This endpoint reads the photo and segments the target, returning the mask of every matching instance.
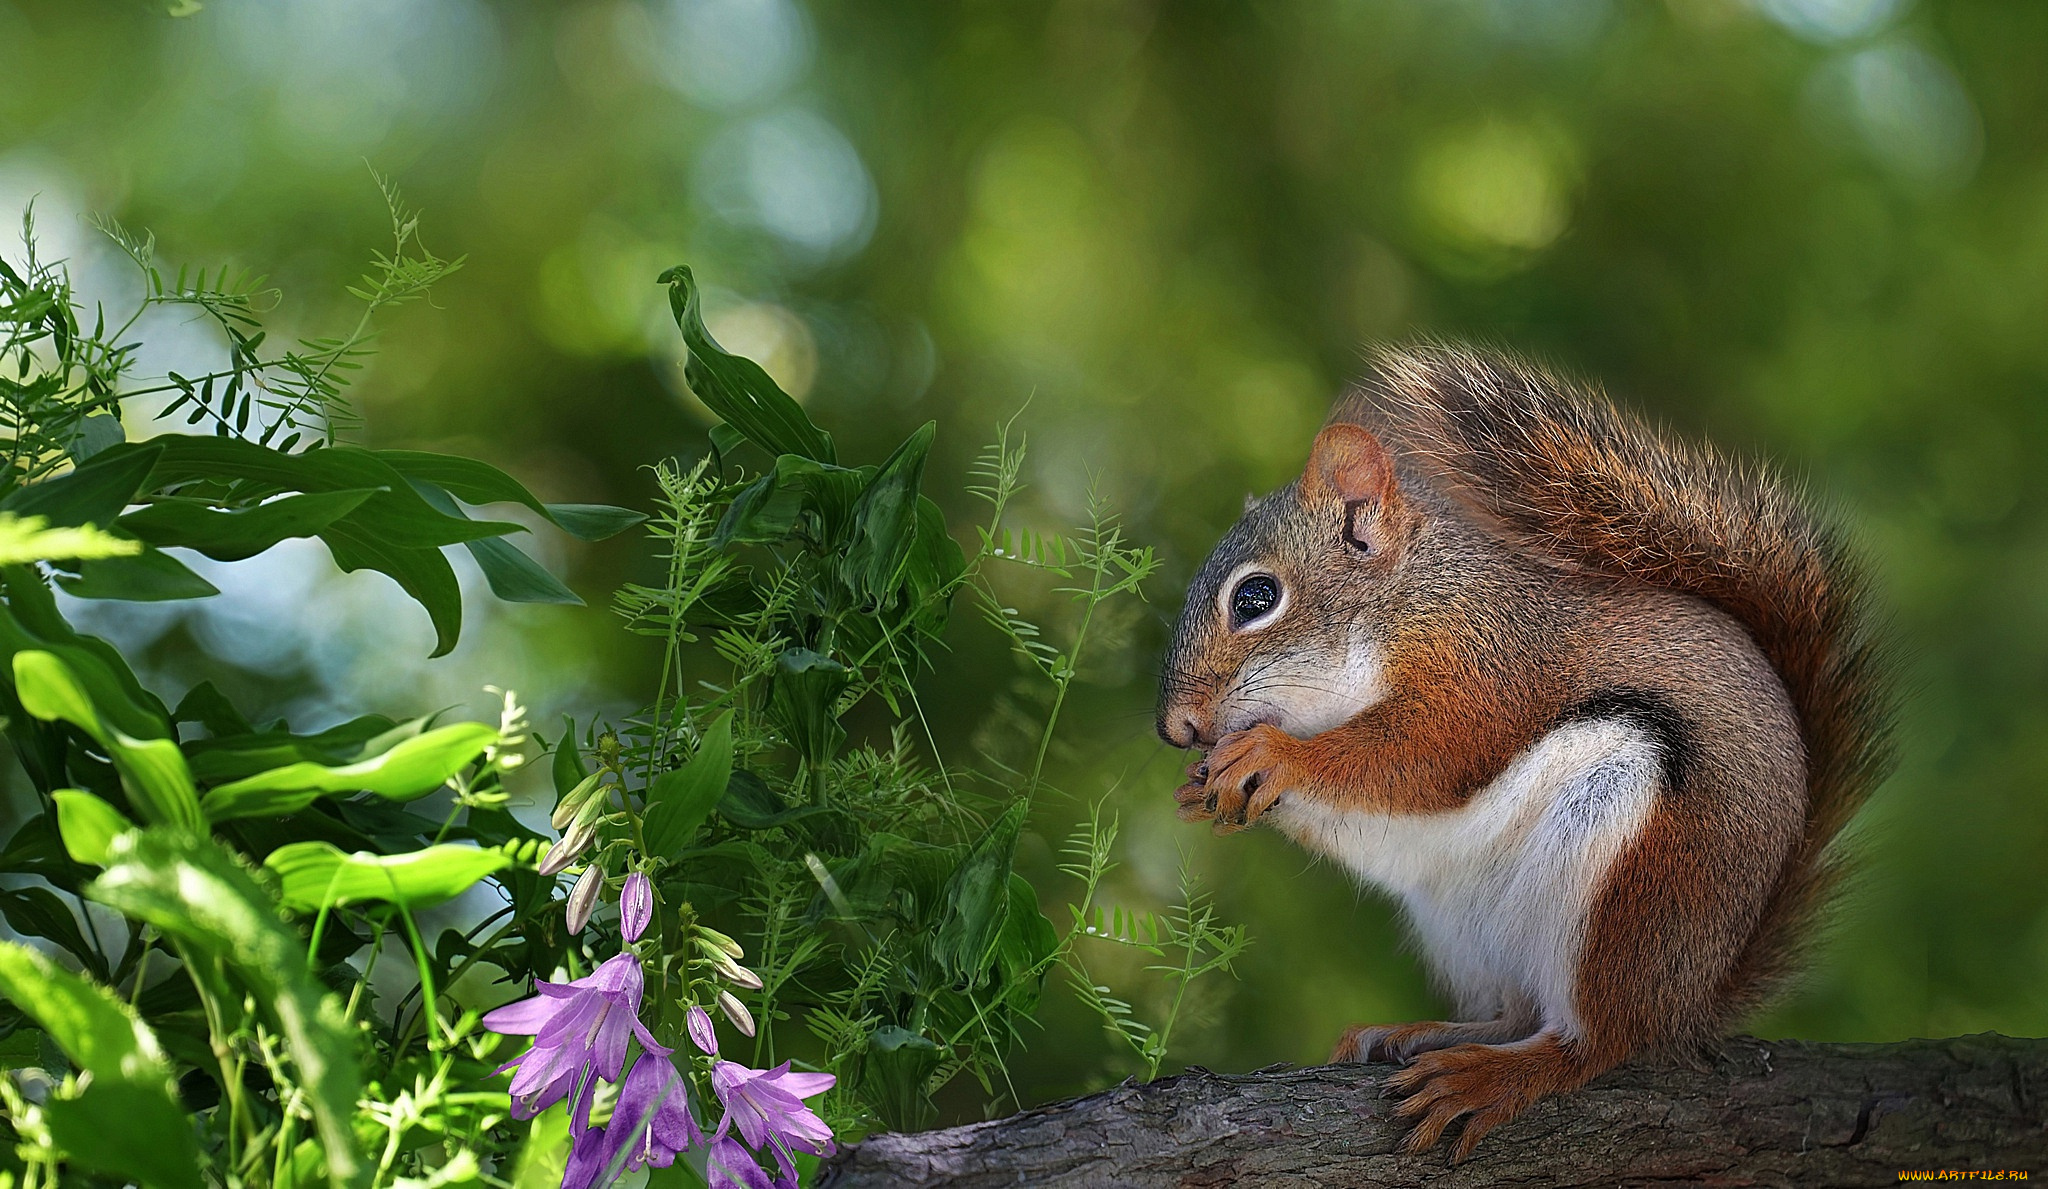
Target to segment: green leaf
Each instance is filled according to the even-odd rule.
[[[910,436],[888,458],[862,492],[853,510],[854,536],[841,562],[841,572],[848,586],[866,600],[877,603],[888,601],[895,594],[899,573],[910,553],[917,530],[919,490],[924,464],[936,432],[936,423],[927,422]]]
[[[190,1119],[172,1095],[158,1085],[96,1080],[76,1098],[46,1101],[44,1113],[54,1144],[65,1153],[70,1164],[99,1171],[157,1189],[198,1189],[202,1184],[199,1157]]]
[[[746,830],[762,830],[784,825],[816,815],[835,812],[831,806],[807,804],[792,807],[786,803],[755,774],[744,769],[733,769],[725,794],[718,805],[718,813],[732,824]]]
[[[295,763],[214,788],[205,795],[201,805],[213,822],[253,816],[289,815],[304,808],[323,795],[367,792],[393,800],[410,800],[434,791],[475,759],[499,737],[495,728],[483,724],[459,723],[435,729],[397,743],[385,752],[352,764],[331,766],[308,762]]]
[[[108,989],[63,969],[32,948],[0,941],[0,993],[37,1022],[77,1069],[91,1072],[93,1081],[79,1098],[47,1101],[44,1112],[54,1140],[76,1164],[152,1186],[196,1189],[201,1184],[199,1155],[188,1119],[172,1088],[169,1065],[153,1033]]]
[[[590,541],[604,540],[647,520],[646,514],[634,510],[608,505],[576,503],[549,503],[544,506],[544,512],[562,530],[581,540]]]
[[[464,542],[482,570],[494,594],[503,601],[513,602],[583,605],[583,601],[543,567],[501,537]],[[466,518],[466,514],[447,491],[423,481],[414,480],[415,486],[427,501],[448,515]]]
[[[689,352],[684,377],[691,390],[711,411],[774,455],[793,454],[824,463],[837,461],[831,437],[810,420],[799,405],[778,387],[757,362],[725,352],[710,335],[702,320],[700,295],[689,267],[681,265],[663,272],[657,282],[668,286],[672,312]]]
[[[154,548],[146,548],[134,555],[86,559],[79,563],[77,577],[58,575],[56,581],[73,597],[85,599],[148,602],[209,597],[219,593],[218,588],[177,559]]]
[[[431,656],[438,657],[452,651],[459,638],[462,619],[461,591],[455,573],[438,548],[396,546],[355,525],[350,517],[329,526],[321,535],[338,567],[346,573],[368,568],[387,575],[428,612],[438,640]]]
[[[0,911],[14,930],[24,935],[42,937],[57,944],[86,966],[95,977],[106,979],[110,973],[97,947],[87,938],[67,903],[47,888],[30,886],[17,889],[0,889]]]
[[[1013,872],[1011,876],[1006,920],[996,945],[995,962],[1007,989],[1007,1002],[1015,1010],[1026,1013],[1035,1012],[1041,989],[1049,969],[1048,959],[1058,947],[1058,932],[1038,906],[1036,893],[1027,879]]]
[[[994,948],[1009,913],[1010,880],[1017,838],[1029,804],[1021,800],[1013,804],[973,848],[949,881],[944,898],[950,909],[933,942],[934,957],[953,979],[975,987],[985,982]]]
[[[836,550],[851,532],[858,497],[875,473],[874,468],[849,469],[816,462],[796,455],[781,455],[770,470],[740,492],[722,518],[711,542],[720,548],[728,543],[757,544],[778,543],[802,528],[815,546]]]
[[[129,556],[140,553],[143,548],[142,542],[113,536],[91,525],[51,529],[41,516],[18,517],[12,513],[0,512],[0,565],[14,565],[51,560],[66,560]]]
[[[315,536],[340,518],[353,512],[376,492],[366,488],[283,496],[252,507],[234,510],[215,508],[200,500],[162,499],[121,516],[117,523],[123,530],[157,547],[185,546],[216,560],[236,561],[260,554],[285,539]]]
[[[347,854],[325,841],[290,843],[270,853],[263,864],[279,878],[280,902],[289,908],[313,913],[327,906],[370,901],[386,901],[416,908],[442,903],[461,894],[480,880],[510,865],[512,860],[500,851],[455,844],[441,844],[399,855]]]
[[[698,749],[686,765],[656,777],[647,794],[647,808],[644,824],[645,840],[653,856],[672,858],[689,843],[713,807],[725,796],[732,773],[733,756],[731,712],[720,715],[706,732]]]
[[[531,557],[502,538],[486,539],[465,544],[477,562],[495,597],[509,602],[583,606],[584,600]]]
[[[398,723],[379,715],[366,715],[313,734],[295,735],[283,730],[224,732],[214,738],[195,740],[185,743],[189,764],[196,778],[207,785],[248,778],[301,760],[336,766],[366,759],[426,729],[428,720],[423,718]]]
[[[43,720],[68,722],[80,728],[107,750],[135,807],[151,821],[200,831],[205,825],[195,787],[183,756],[173,740],[162,738],[137,739],[103,722],[96,701],[67,662],[50,651],[29,650],[16,653],[11,660],[16,694],[28,714]]]
[[[555,750],[552,762],[552,778],[558,797],[565,796],[584,781],[589,775],[575,740],[575,721],[565,714],[563,735]]]
[[[10,566],[0,571],[5,583],[5,601],[0,603],[0,659],[0,678],[11,677],[13,655],[25,650],[45,650],[61,658],[90,695],[92,703],[111,726],[134,738],[165,738],[172,734],[165,708],[140,683],[119,652],[102,640],[76,632],[57,610],[51,592],[38,573],[28,567]]]
[[[108,869],[87,889],[90,896],[123,914],[152,925],[177,944],[189,967],[218,963],[233,971],[253,993],[257,1007],[284,1037],[325,1153],[328,1177],[335,1187],[355,1185],[364,1171],[351,1127],[361,1079],[354,1060],[355,1036],[336,1001],[314,982],[306,967],[303,943],[278,919],[273,905],[251,877],[212,840],[153,828],[122,834],[111,843]]]
[[[159,452],[144,491],[198,484],[197,492],[210,496],[221,484],[237,480],[237,499],[258,499],[283,492],[328,493],[369,491],[363,502],[338,520],[397,547],[434,548],[523,529],[514,523],[450,518],[426,502],[399,471],[372,451],[349,447],[333,447],[299,453],[284,453],[237,438],[173,434],[112,448],[95,458],[92,466],[145,449]]]
[[[149,477],[162,452],[162,447],[148,443],[106,449],[65,475],[15,490],[0,502],[0,509],[21,516],[41,516],[53,527],[74,527],[90,523],[104,527],[112,525]]]
[[[418,451],[382,450],[373,453],[406,477],[433,485],[472,505],[506,502],[522,504],[578,539],[589,541],[603,540],[646,520],[645,514],[607,505],[542,503],[522,484],[503,471],[479,460]]]
[[[852,673],[838,662],[808,649],[788,649],[778,655],[770,700],[770,717],[814,770],[829,761],[846,737],[836,714],[837,699],[851,681]]]
[[[108,860],[109,847],[114,837],[134,828],[134,824],[103,799],[91,793],[75,789],[64,789],[53,792],[60,832],[66,851],[75,862],[95,866],[105,866]]]

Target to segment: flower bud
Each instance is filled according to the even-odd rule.
[[[651,921],[654,909],[654,895],[651,882],[643,873],[635,872],[627,876],[621,893],[620,906],[622,935],[627,944],[637,941]]]
[[[720,976],[734,984],[748,990],[760,990],[764,983],[755,972],[735,962],[725,953],[721,952],[713,957],[713,966]]]
[[[747,1008],[734,996],[728,991],[720,991],[717,1002],[720,1009],[739,1031],[749,1037],[754,1037],[756,1029],[754,1020]]]
[[[587,777],[561,797],[551,816],[551,824],[557,831],[566,829],[576,817],[579,811],[596,792],[602,773]]]
[[[712,1021],[707,1012],[700,1006],[692,1005],[686,1016],[686,1026],[689,1037],[700,1050],[709,1055],[716,1056],[718,1052],[718,1044]]]
[[[595,822],[577,824],[561,839],[553,845],[540,865],[538,871],[541,876],[548,877],[558,874],[565,869],[589,846],[595,835]]]
[[[708,955],[714,955],[719,950],[735,959],[744,957],[744,950],[737,941],[713,929],[700,925],[695,930],[700,948]]]
[[[579,934],[587,923],[597,903],[604,881],[600,867],[594,863],[587,867],[573,888],[567,900],[566,915],[567,927],[571,934]]]

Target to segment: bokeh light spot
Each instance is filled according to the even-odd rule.
[[[786,307],[768,302],[752,302],[707,313],[706,324],[714,339],[729,352],[755,360],[792,398],[802,401],[812,390],[818,370],[817,344],[807,322]]]
[[[697,162],[699,192],[714,211],[731,223],[764,229],[809,262],[822,262],[847,256],[865,245],[874,227],[878,207],[873,183],[856,149],[836,127],[819,115],[801,108],[785,108],[733,125],[712,139]]]
[[[1426,225],[1454,247],[1520,254],[1532,253],[1553,243],[1570,224],[1570,152],[1556,134],[1538,126],[1492,121],[1431,144],[1419,158],[1413,176],[1412,199]]]
[[[1887,27],[1906,8],[1907,0],[1755,0],[1755,5],[1764,15],[1801,38],[1819,43],[1834,43],[1868,35]]]
[[[1960,80],[1944,62],[1916,45],[1901,41],[1871,47],[1855,53],[1847,62],[1847,75],[1859,132],[1871,153],[1895,172],[1912,181],[1943,188],[1963,182],[1973,173],[1981,150],[1982,131],[1976,110]]]
[[[702,106],[725,109],[770,99],[780,94],[808,68],[812,51],[811,31],[804,11],[790,0],[672,0],[656,15],[651,41],[635,41],[627,48],[645,59],[661,82]]]

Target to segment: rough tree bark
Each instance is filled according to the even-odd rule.
[[[1288,1189],[1316,1186],[1860,1186],[1898,1183],[1901,1170],[2020,1170],[2048,1179],[2048,1042],[1989,1035],[1880,1045],[1731,1040],[1707,1069],[1636,1064],[1611,1072],[1578,1093],[1546,1100],[1488,1136],[1465,1163],[1451,1167],[1442,1150],[1412,1158],[1396,1151],[1401,1132],[1378,1088],[1393,1066],[1349,1065],[1225,1075],[1199,1070],[1146,1085],[1133,1084],[981,1124],[924,1133],[877,1135],[837,1157],[819,1183],[828,1189],[870,1189],[882,1186],[1113,1186],[1117,1189],[1242,1185]]]

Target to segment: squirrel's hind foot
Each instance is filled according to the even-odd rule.
[[[1405,1096],[1395,1113],[1414,1122],[1402,1146],[1411,1155],[1433,1147],[1452,1123],[1466,1119],[1451,1159],[1462,1162],[1486,1133],[1516,1116],[1533,1103],[1550,1094],[1575,1089],[1600,1072],[1556,1032],[1548,1031],[1508,1044],[1466,1044],[1421,1054],[1408,1068],[1386,1080],[1386,1089]]]
[[[1407,1064],[1423,1053],[1459,1045],[1503,1043],[1522,1039],[1535,1031],[1535,1023],[1503,1017],[1491,1020],[1464,1022],[1423,1021],[1400,1025],[1354,1025],[1346,1029],[1335,1046],[1330,1059],[1331,1063],[1380,1061]]]

